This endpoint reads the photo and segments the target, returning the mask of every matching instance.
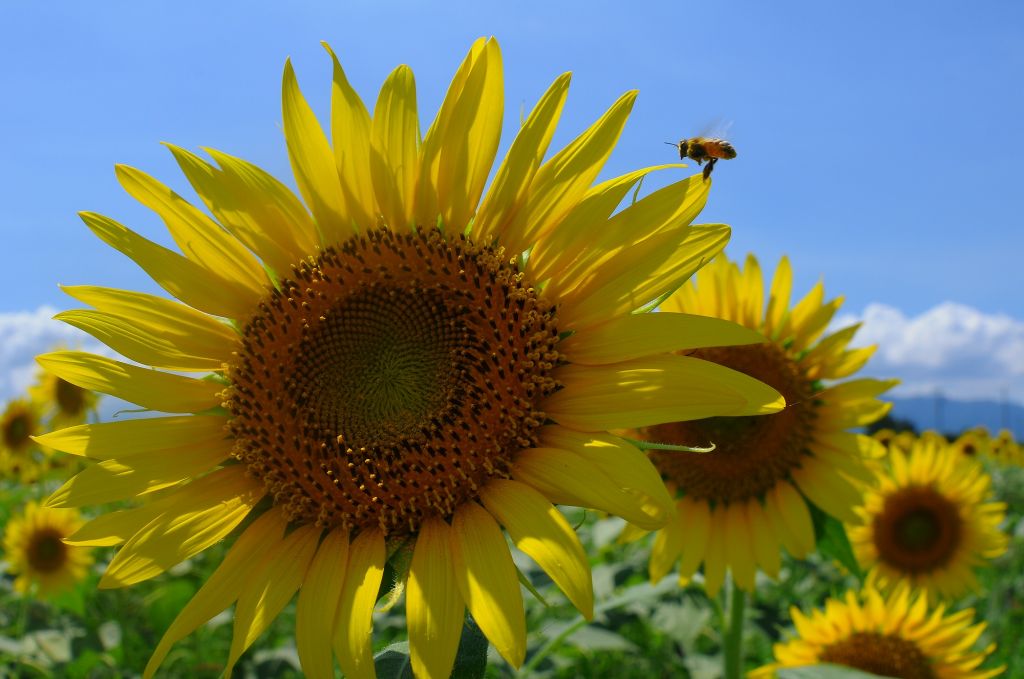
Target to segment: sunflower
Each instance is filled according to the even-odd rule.
[[[23,515],[12,517],[7,524],[3,543],[5,558],[9,565],[9,572],[16,576],[14,584],[16,590],[28,594],[36,584],[38,593],[45,597],[70,588],[83,579],[92,560],[89,548],[66,544],[62,541],[75,532],[82,524],[78,511],[71,509],[55,509],[28,502]]]
[[[498,146],[503,110],[502,62],[496,41],[480,39],[457,71],[438,114],[421,141],[412,71],[401,65],[386,79],[371,118],[334,56],[331,145],[299,90],[290,63],[283,84],[284,134],[302,202],[260,168],[219,151],[209,151],[215,165],[175,146],[170,149],[214,219],[139,170],[119,166],[116,174],[128,192],[160,215],[184,254],[165,249],[106,217],[86,212],[83,220],[102,240],[129,256],[180,302],[133,292],[81,286],[66,291],[95,308],[58,314],[144,367],[75,351],[41,355],[40,364],[73,384],[176,415],[74,427],[43,437],[48,446],[99,460],[52,495],[53,507],[140,498],[141,507],[99,516],[72,537],[73,544],[122,545],[99,584],[119,588],[153,577],[229,536],[238,536],[219,567],[167,630],[144,673],[151,676],[174,643],[237,600],[227,671],[298,590],[295,639],[303,669],[309,677],[332,677],[331,646],[347,677],[373,676],[371,617],[389,553],[412,550],[404,587],[412,667],[419,676],[446,677],[452,667],[466,608],[501,655],[515,666],[525,657],[525,623],[519,581],[501,526],[517,547],[537,561],[585,616],[592,615],[592,585],[583,548],[554,503],[597,508],[652,528],[664,525],[675,509],[655,470],[638,450],[607,431],[709,416],[777,412],[783,403],[778,392],[741,373],[673,351],[762,340],[736,324],[675,314],[635,314],[677,287],[725,245],[727,226],[690,226],[711,186],[697,175],[615,210],[650,167],[591,187],[616,142],[636,94],[626,93],[590,128],[542,164],[564,101],[570,75],[559,76],[523,124],[485,195],[483,190]],[[194,380],[177,372],[208,373]]]
[[[1013,465],[1020,466],[1024,465],[1024,452],[1012,433],[1007,429],[1003,429],[998,432],[996,436],[989,439],[988,455],[1003,465]]]
[[[40,471],[42,459],[41,452],[33,437],[42,433],[40,411],[39,407],[34,401],[26,399],[14,399],[8,402],[0,418],[0,476],[25,482],[34,480]]]
[[[873,569],[881,587],[902,581],[952,599],[977,586],[973,569],[1005,552],[1008,540],[999,527],[1005,516],[1004,503],[985,501],[990,493],[991,477],[974,460],[965,460],[959,452],[935,439],[921,439],[914,444],[909,454],[890,449],[889,465],[878,470],[876,483],[866,489],[863,506],[856,510],[861,522],[846,528],[859,563]]]
[[[848,589],[843,600],[829,598],[823,611],[815,610],[808,618],[793,606],[791,613],[798,637],[773,647],[776,663],[750,673],[752,679],[774,678],[776,669],[829,663],[841,665],[882,676],[903,679],[984,679],[1001,674],[1005,668],[978,669],[995,647],[994,643],[980,651],[971,650],[986,627],[984,621],[973,625],[974,611],[970,608],[947,616],[945,604],[930,608],[926,594],[900,587],[887,597],[868,584],[858,596]]]
[[[714,452],[702,456],[655,450],[649,455],[677,501],[678,517],[656,536],[649,566],[651,580],[658,581],[680,560],[680,579],[685,583],[703,561],[705,586],[710,595],[718,592],[728,568],[739,587],[752,591],[757,567],[774,578],[780,569],[780,547],[801,559],[815,548],[810,503],[839,519],[852,519],[861,494],[853,482],[872,478],[865,461],[881,453],[881,446],[869,437],[848,432],[848,428],[869,424],[884,415],[891,406],[874,398],[896,382],[869,379],[823,384],[853,374],[866,362],[874,348],[847,349],[857,325],[822,336],[841,300],[825,301],[821,283],[790,309],[791,268],[784,257],[775,273],[765,309],[762,275],[757,260],[749,255],[743,270],[722,254],[661,305],[662,310],[735,321],[771,339],[765,343],[693,350],[690,355],[739,370],[780,390],[789,405],[783,412],[760,418],[714,418],[654,425],[639,429],[637,436],[650,442],[689,446],[715,444]]]
[[[51,428],[61,428],[84,423],[91,413],[94,413],[98,402],[98,396],[95,392],[82,388],[46,371],[40,371],[34,385],[29,388],[29,393],[34,401],[42,405],[44,417]]]

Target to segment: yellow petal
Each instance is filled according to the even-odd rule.
[[[599,120],[538,169],[531,185],[525,204],[505,230],[502,241],[511,253],[517,253],[537,243],[562,220],[580,201],[596,178],[617,142],[635,100],[636,92],[632,91],[621,96]]]
[[[192,307],[208,313],[238,319],[247,319],[255,309],[259,295],[244,286],[202,266],[197,263],[142,237],[113,220],[95,213],[81,212],[80,216],[93,233],[109,245],[132,259],[159,285],[172,295]]]
[[[227,155],[211,152],[221,167],[215,167],[187,150],[165,143],[174,156],[179,166],[203,202],[225,229],[257,255],[267,266],[280,275],[288,274],[291,266],[315,251],[316,239],[315,228],[305,209],[289,190],[265,172],[246,162]]]
[[[725,510],[720,504],[712,509],[709,522],[710,528],[704,563],[705,588],[708,596],[712,598],[716,597],[724,581],[726,569],[728,564],[727,547],[728,536],[725,527]]]
[[[685,540],[689,537],[685,528],[681,521],[677,519],[669,522],[664,528],[657,532],[652,548],[649,563],[649,575],[651,583],[657,583],[668,574],[672,567],[679,559]]]
[[[237,599],[244,583],[260,563],[260,556],[268,549],[277,545],[286,527],[286,523],[278,511],[271,509],[260,516],[242,533],[227,553],[223,561],[179,614],[160,640],[147,665],[143,677],[147,679],[153,676],[174,643],[183,638],[229,606]]]
[[[301,584],[316,549],[321,532],[320,527],[310,524],[298,528],[285,537],[279,544],[266,550],[260,560],[260,564],[246,581],[240,593],[235,611],[232,643],[224,674],[230,677],[232,668],[244,651],[262,634],[290,600]]]
[[[262,296],[269,282],[263,270],[247,249],[216,223],[169,188],[140,170],[119,164],[115,169],[119,182],[128,193],[159,215],[184,255],[204,268],[217,273],[245,289],[245,293],[252,297]]]
[[[406,594],[406,605],[411,663],[414,675],[428,679],[445,679],[451,674],[460,640],[465,614],[465,608],[456,580],[451,549],[450,527],[442,519],[435,517],[423,522],[417,537],[409,572]]]
[[[819,464],[812,467],[808,465],[792,470],[791,475],[803,494],[821,509],[845,522],[852,523],[857,521],[856,509],[862,502],[862,495],[852,483],[845,479],[835,471]]]
[[[211,470],[230,456],[233,443],[228,440],[214,440],[205,444],[176,449],[170,455],[163,451],[159,454],[105,460],[84,470],[69,480],[47,499],[46,504],[51,507],[77,507],[125,500],[177,484]]]
[[[334,679],[334,674],[331,646],[334,635],[337,606],[346,576],[349,543],[347,531],[339,528],[328,534],[320,545],[311,563],[301,588],[296,609],[295,633],[296,647],[304,674],[311,679]]]
[[[242,464],[217,470],[177,491],[175,505],[146,525],[121,548],[111,561],[99,584],[100,588],[124,587],[148,579],[197,554],[225,537],[252,509],[265,493],[261,484],[246,476],[246,469]]]
[[[371,176],[377,201],[386,224],[395,230],[401,231],[413,225],[413,213],[416,183],[419,169],[418,145],[420,138],[414,76],[409,66],[401,65],[393,71],[382,86],[375,108],[372,121],[372,143],[370,159]],[[428,228],[434,225],[419,225]]]
[[[37,356],[37,361],[44,369],[77,386],[115,396],[154,411],[173,413],[195,413],[221,405],[224,386],[214,381],[198,380],[132,365],[88,353],[75,351],[60,351]]]
[[[599,365],[631,360],[653,354],[690,349],[739,345],[766,342],[766,338],[757,332],[732,322],[709,317],[678,313],[661,312],[625,315],[579,331],[559,343],[558,348],[572,364]]]
[[[548,415],[560,424],[576,429],[594,431],[644,427],[662,423],[699,419],[715,416],[739,416],[779,412],[785,401],[774,389],[737,371],[696,358],[670,355],[658,355],[604,366],[564,366],[554,370],[554,377],[565,386],[544,401],[543,408]]]
[[[767,518],[759,500],[753,497],[746,504],[747,520],[751,530],[753,551],[758,563],[763,571],[772,578],[778,577],[781,564],[780,548],[772,526]]]
[[[520,129],[499,168],[474,220],[473,234],[477,242],[489,243],[502,234],[525,204],[532,183],[549,145],[566,98],[570,77],[570,73],[564,73],[555,80],[542,97]]]
[[[354,679],[373,678],[375,674],[372,651],[372,615],[383,574],[386,557],[384,537],[378,529],[369,529],[360,533],[350,545],[344,582],[338,602],[333,644],[333,648],[345,676]]]
[[[500,50],[495,39],[485,41],[481,38],[476,41],[455,77],[434,123],[424,137],[416,207],[419,224],[434,224],[439,213],[446,227],[455,231],[463,231],[473,216],[497,150],[504,109],[503,71]]]
[[[299,189],[315,220],[324,244],[331,245],[344,241],[354,233],[346,207],[333,154],[327,139],[314,114],[300,91],[290,60],[285,65],[282,87],[283,121],[285,137],[292,169]]]
[[[752,255],[747,255],[742,276],[743,306],[739,322],[747,327],[756,328],[761,327],[762,315],[762,306],[764,302],[763,277],[757,259]]]
[[[494,479],[481,489],[480,496],[486,509],[505,527],[516,547],[534,559],[562,590],[573,604],[589,621],[593,616],[593,591],[590,569],[582,546],[575,533],[562,514],[538,492],[528,485],[512,480]]]
[[[552,278],[548,288],[552,292],[570,290],[588,279],[596,269],[603,269],[616,259],[624,256],[639,243],[657,234],[690,224],[704,206],[710,186],[699,174],[673,183],[639,200],[618,212],[605,222],[607,215],[588,220],[586,200],[576,207],[559,228],[538,246],[543,259],[545,251],[554,249],[555,255],[550,270]],[[613,181],[617,181],[641,177],[650,171],[664,167],[682,167],[676,164],[640,170]],[[607,182],[588,192],[588,198],[593,192],[611,183]]]
[[[610,261],[599,272],[592,270],[574,287],[562,296],[559,320],[565,329],[581,329],[633,311],[669,292],[673,291],[725,246],[731,236],[729,227],[722,225],[688,226],[684,225],[655,235],[623,251],[620,256]]]
[[[787,314],[792,288],[792,272],[790,263],[787,257],[783,256],[774,274],[769,294],[769,301],[766,309],[764,330],[765,334],[775,339],[779,339],[777,331],[781,329],[784,320]]]
[[[175,450],[194,445],[206,445],[226,438],[224,428],[227,421],[224,417],[184,415],[180,416],[148,418],[106,423],[79,425],[34,437],[41,445],[68,453],[100,460],[125,457],[138,454],[158,453],[172,455]]]
[[[667,491],[659,473],[645,454],[621,438],[601,432],[593,433],[579,432],[556,425],[547,425],[538,430],[541,446],[568,450],[582,457],[593,465],[622,489],[638,498],[641,511],[648,517],[649,522],[660,525],[669,519],[674,512],[675,503]]]
[[[781,481],[766,496],[771,505],[768,516],[778,516],[788,535],[791,539],[791,544],[786,547],[795,558],[803,558],[815,549],[815,539],[812,521],[805,501],[789,482]]]
[[[230,360],[232,351],[238,343],[239,335],[231,326],[187,306],[159,297],[138,292],[93,286],[61,286],[64,292],[74,298],[94,307],[107,318],[114,317],[118,320],[127,320],[144,333],[161,335],[184,357],[190,357],[193,363],[205,363],[205,370],[220,370],[223,363]]]
[[[666,513],[654,515],[646,508],[642,497],[625,489],[614,479],[608,477],[589,461],[574,452],[553,448],[532,448],[520,452],[514,462],[512,472],[514,478],[533,487],[553,503],[598,509],[623,518],[644,529],[654,530],[663,526],[672,516]]]
[[[678,515],[678,521],[687,531],[682,545],[679,572],[681,578],[689,578],[696,570],[707,554],[711,529],[711,513],[707,501],[694,499],[689,497],[683,497],[677,505]]]
[[[733,502],[723,508],[724,519],[726,560],[736,582],[739,587],[748,592],[753,590],[754,586],[756,567],[753,549],[753,539],[745,510],[745,503]]]
[[[450,544],[454,563],[456,578],[463,599],[480,628],[504,659],[517,669],[524,660],[526,645],[525,615],[518,577],[502,531],[488,512],[475,502],[467,502],[458,509],[453,518]]]
[[[129,359],[150,366],[172,370],[209,372],[222,369],[237,341],[222,343],[211,351],[197,354],[188,348],[193,338],[186,332],[176,337],[173,328],[159,329],[148,327],[133,316],[120,316],[92,310],[72,310],[56,314],[54,318],[86,332]]]

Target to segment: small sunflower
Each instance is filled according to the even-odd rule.
[[[660,306],[662,310],[735,321],[771,339],[767,343],[693,350],[689,355],[733,368],[780,390],[789,405],[780,413],[758,418],[714,418],[654,425],[638,430],[637,437],[657,443],[694,446],[714,444],[715,451],[699,456],[656,450],[649,455],[672,493],[677,496],[677,518],[655,538],[650,564],[650,578],[659,580],[680,560],[680,579],[686,581],[703,561],[706,590],[716,594],[728,568],[741,589],[753,590],[757,567],[773,577],[779,572],[781,547],[800,559],[816,547],[809,503],[842,520],[852,519],[861,494],[853,481],[872,478],[865,460],[881,455],[881,446],[869,437],[846,431],[881,418],[891,406],[874,398],[896,383],[869,378],[833,383],[856,372],[868,359],[874,348],[847,349],[857,325],[822,336],[841,300],[825,301],[821,283],[790,309],[791,268],[784,257],[776,271],[765,308],[762,276],[757,260],[749,255],[743,271],[722,254]]]
[[[985,679],[1001,674],[1005,668],[983,669],[978,668],[995,649],[994,643],[980,651],[971,650],[986,627],[984,622],[973,624],[974,612],[971,608],[947,615],[945,604],[930,609],[925,592],[912,592],[906,587],[898,588],[886,598],[869,584],[858,595],[848,590],[844,599],[829,599],[823,610],[815,610],[808,618],[793,606],[791,613],[798,637],[773,646],[775,663],[750,673],[751,679],[767,679],[775,676],[777,669],[828,663],[842,665],[881,676],[903,679]]]
[[[999,527],[1005,516],[1004,503],[986,501],[990,493],[991,478],[978,463],[965,459],[956,450],[933,439],[919,439],[907,454],[895,449],[890,450],[889,464],[878,469],[876,483],[866,489],[863,506],[858,508],[859,524],[847,526],[847,531],[858,560],[864,568],[871,568],[881,587],[901,581],[953,599],[978,585],[973,569],[1006,551],[1008,539]]]
[[[26,399],[15,399],[8,402],[0,418],[0,476],[25,481],[30,481],[37,477],[41,467],[42,457],[40,449],[32,437],[42,434],[42,427],[39,407],[34,401]]]
[[[978,428],[965,431],[954,441],[951,443],[951,447],[962,456],[974,459],[981,459],[988,455],[990,444],[990,438],[986,430],[982,428]]]
[[[988,450],[989,456],[1004,465],[1024,466],[1024,452],[1012,433],[1007,429],[1003,429],[998,432],[996,436],[990,439]]]
[[[16,576],[14,584],[16,590],[28,594],[35,584],[39,595],[45,597],[73,587],[84,578],[92,559],[89,548],[65,544],[63,540],[73,534],[82,524],[78,511],[71,509],[53,509],[30,502],[25,508],[23,515],[12,517],[7,524],[3,543],[5,556],[10,573]]]
[[[331,646],[347,677],[373,676],[372,616],[388,553],[412,550],[405,589],[412,669],[420,677],[446,677],[452,668],[466,608],[502,656],[515,666],[524,660],[526,632],[520,585],[502,527],[516,546],[539,563],[585,616],[593,613],[589,567],[579,540],[553,503],[597,508],[656,529],[675,509],[655,470],[638,450],[607,432],[699,417],[777,412],[783,405],[779,393],[746,375],[697,358],[674,355],[677,350],[762,340],[736,324],[675,314],[634,314],[677,287],[726,244],[727,226],[691,226],[711,186],[697,174],[615,211],[650,167],[592,186],[627,120],[636,93],[626,93],[588,130],[543,163],[565,98],[570,75],[558,78],[520,128],[486,195],[483,190],[498,146],[503,110],[502,60],[496,41],[480,39],[462,63],[434,121],[421,139],[412,71],[402,65],[387,78],[371,117],[334,57],[331,145],[301,93],[289,63],[283,81],[284,135],[303,203],[263,170],[230,155],[210,150],[214,165],[176,146],[170,149],[214,219],[141,171],[119,166],[117,175],[128,192],[160,215],[184,254],[161,247],[106,217],[84,213],[86,224],[106,242],[129,256],[182,303],[134,292],[81,286],[66,291],[95,308],[58,314],[147,368],[75,351],[47,354],[39,362],[63,379],[173,416],[74,427],[43,437],[53,448],[99,460],[56,492],[47,502],[58,507],[139,498],[141,507],[99,516],[72,537],[75,544],[122,545],[99,586],[124,587],[152,577],[229,536],[238,535],[223,562],[166,632],[144,673],[151,677],[173,644],[237,600],[228,670],[297,592],[296,648],[307,677],[333,677]],[[194,380],[176,372],[208,373]]]
[[[41,370],[34,385],[29,388],[29,393],[34,401],[40,404],[43,411],[43,416],[51,429],[62,428],[84,423],[90,415],[95,412],[99,396],[94,392],[80,387],[53,374]]]

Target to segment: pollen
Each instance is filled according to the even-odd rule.
[[[446,238],[437,230],[400,234],[379,227],[292,267],[293,278],[281,281],[244,328],[242,345],[227,373],[232,385],[228,392],[229,428],[235,439],[234,456],[248,466],[293,523],[353,529],[378,527],[390,536],[414,533],[426,517],[449,517],[459,505],[472,500],[491,477],[509,478],[510,464],[518,450],[537,445],[535,431],[546,417],[535,405],[558,387],[549,374],[559,360],[555,311],[526,281],[514,262],[502,260],[502,250],[476,245],[463,236]]]
[[[738,502],[761,496],[798,467],[806,455],[814,424],[813,388],[794,361],[779,346],[769,343],[696,350],[692,355],[735,369],[770,385],[785,396],[787,407],[778,413],[753,417],[720,417],[658,425],[641,430],[640,437],[653,442],[692,446],[715,445],[714,452],[704,455],[681,454],[673,452],[653,451],[650,457],[669,487],[695,499],[723,502]]]

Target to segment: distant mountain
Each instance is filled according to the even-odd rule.
[[[952,399],[942,396],[928,396],[926,397],[907,397],[890,399],[894,404],[891,414],[893,418],[911,420],[919,430],[935,429],[947,434],[957,434],[966,429],[982,425],[987,427],[992,434],[1003,428],[1007,428],[1014,432],[1016,440],[1024,440],[1024,406],[1011,401],[1003,402],[991,400],[965,401]]]

